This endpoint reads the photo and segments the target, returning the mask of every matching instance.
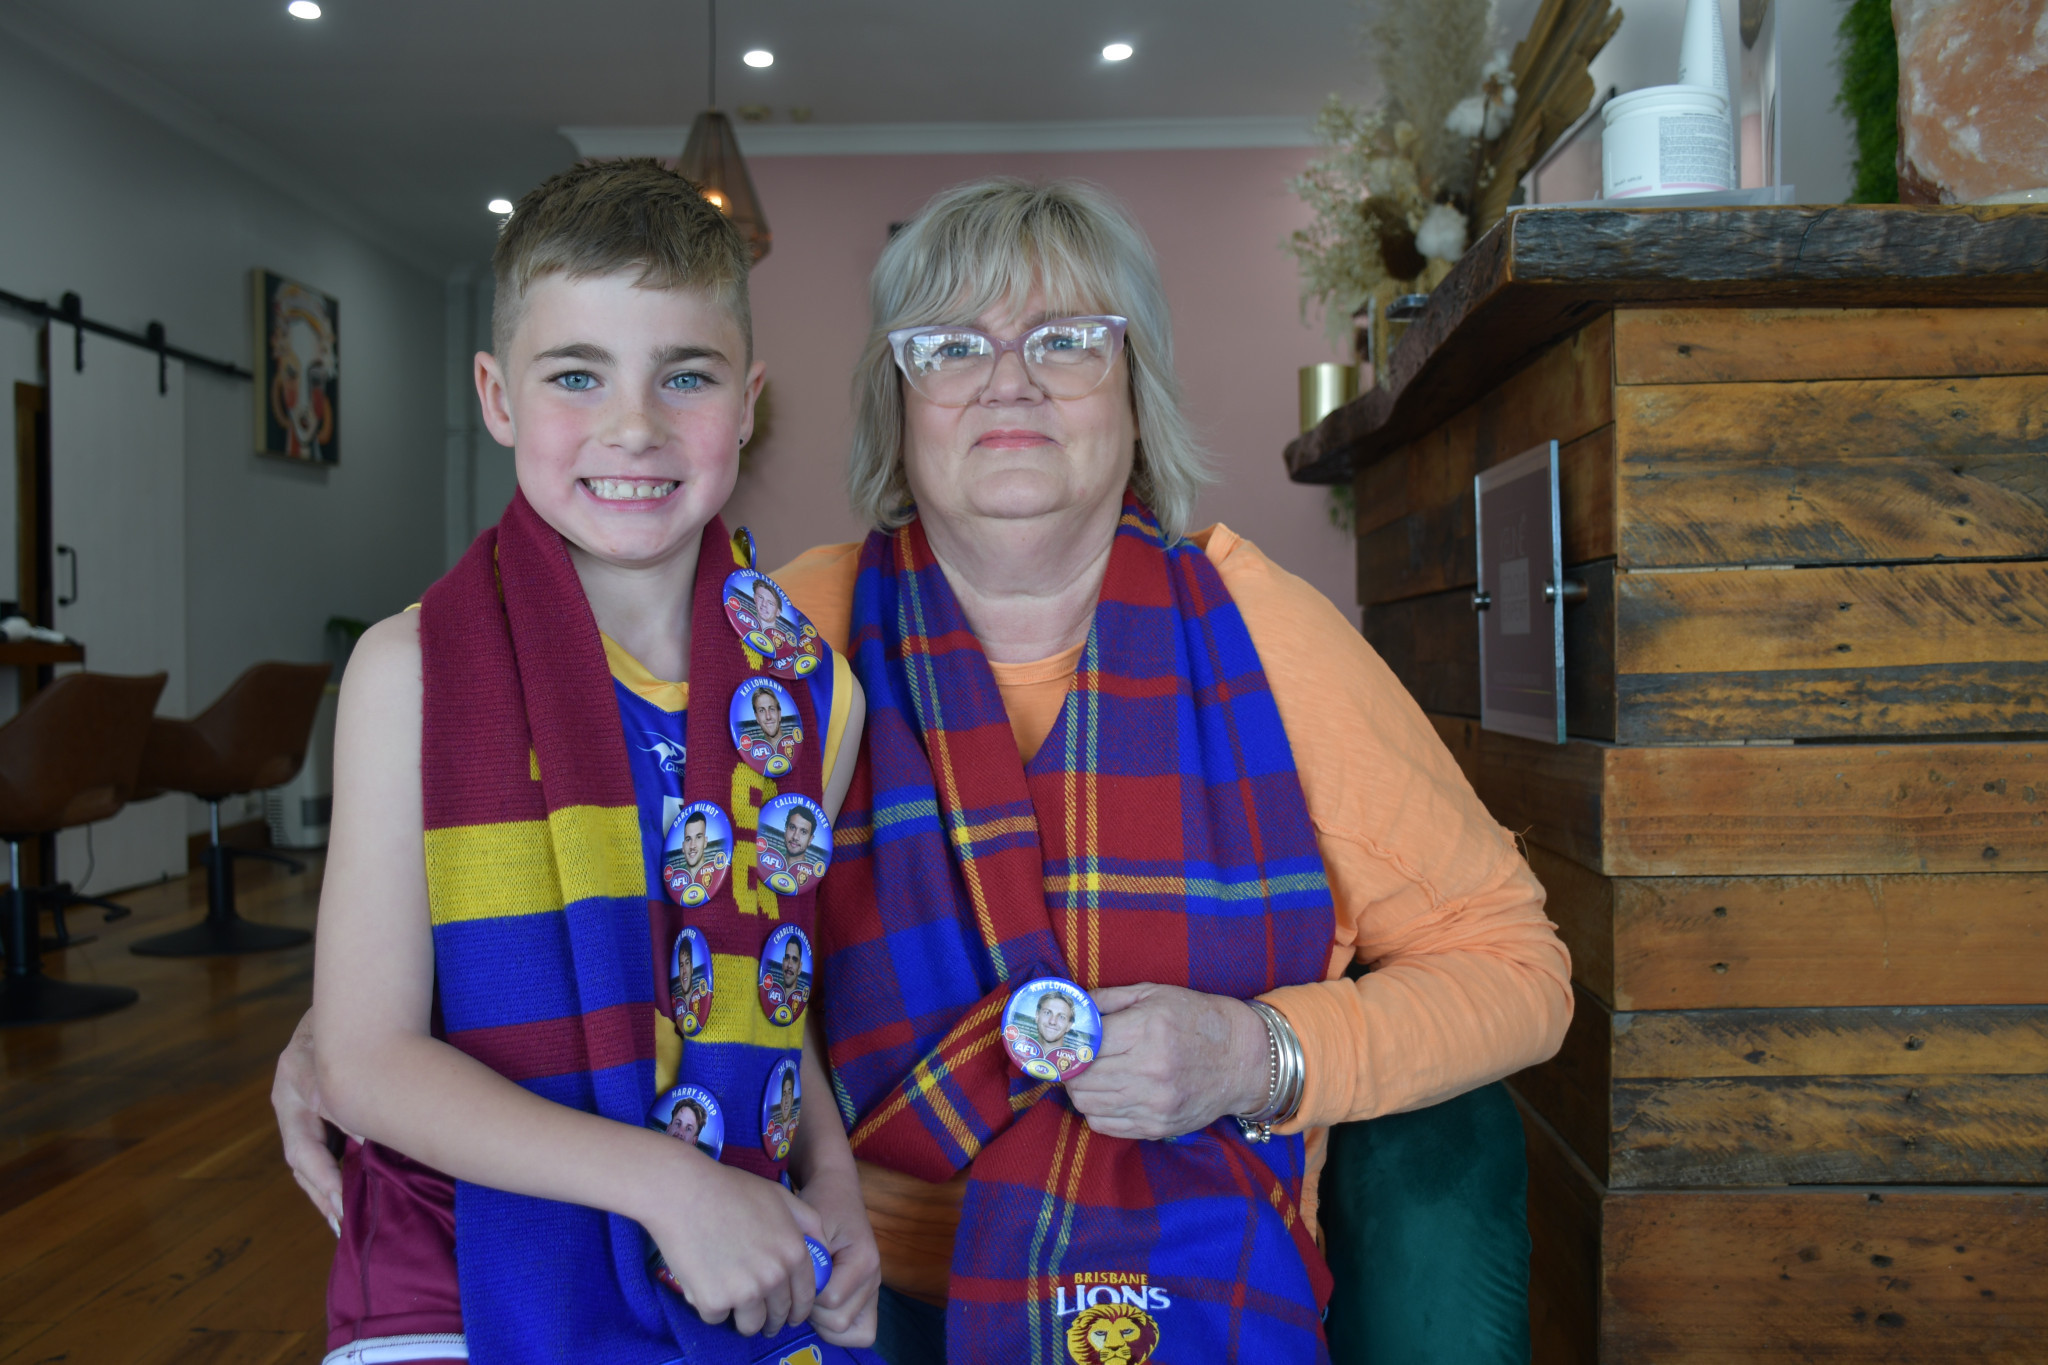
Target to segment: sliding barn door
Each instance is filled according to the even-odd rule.
[[[185,562],[185,389],[182,363],[169,361],[160,390],[158,357],[147,351],[87,335],[83,371],[73,368],[70,331],[52,326],[50,376],[52,563],[56,627],[85,645],[89,670],[121,674],[169,673],[157,713],[180,718],[188,714],[186,693]],[[70,830],[59,837],[58,876],[101,894],[185,872],[188,801],[172,795],[128,807],[112,820],[86,830]]]

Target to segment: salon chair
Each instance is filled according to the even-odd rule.
[[[112,817],[134,796],[147,733],[167,675],[124,677],[84,672],[63,676],[39,692],[15,717],[0,726],[0,836],[9,846],[10,885],[4,924],[6,972],[0,991],[0,1027],[86,1018],[131,1004],[139,997],[133,989],[52,979],[42,973],[37,911],[45,903],[57,909],[58,942],[70,941],[61,917],[64,906],[85,901],[109,909],[109,920],[128,912],[111,902],[76,895],[67,884],[31,888],[22,884],[21,842]]]
[[[208,880],[208,912],[200,924],[132,944],[135,954],[172,957],[240,954],[305,944],[312,936],[304,929],[256,923],[240,918],[235,909],[233,870],[237,858],[254,858],[280,863],[295,873],[305,872],[305,864],[268,850],[232,847],[221,840],[220,802],[229,797],[289,783],[304,762],[315,716],[330,669],[329,665],[266,662],[247,669],[208,710],[188,721],[157,718],[151,725],[143,755],[138,799],[171,791],[190,793],[209,803],[209,842],[203,858]]]

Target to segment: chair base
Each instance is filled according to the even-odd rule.
[[[232,955],[276,950],[305,944],[313,937],[308,930],[250,922],[241,918],[235,908],[233,865],[235,858],[257,858],[282,864],[296,874],[305,872],[305,865],[292,858],[266,850],[239,849],[218,843],[216,804],[216,837],[202,855],[208,881],[208,911],[206,919],[190,928],[146,939],[131,945],[131,951],[139,955],[165,957]]]
[[[137,1002],[139,993],[129,988],[56,980],[36,972],[23,975],[9,974],[0,979],[0,1027],[24,1026],[81,1019],[107,1013]]]
[[[253,922],[236,917],[222,922],[211,918],[189,928],[136,942],[130,947],[134,953],[147,956],[172,957],[231,955],[275,950],[305,944],[313,937],[308,930]]]

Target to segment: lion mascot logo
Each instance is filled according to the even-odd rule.
[[[1071,1358],[1080,1365],[1145,1365],[1159,1344],[1160,1332],[1157,1322],[1142,1309],[1122,1304],[1100,1304],[1080,1312],[1067,1329],[1067,1345]]]

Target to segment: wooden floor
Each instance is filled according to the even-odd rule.
[[[311,997],[311,946],[237,958],[164,959],[136,957],[127,950],[133,940],[196,921],[204,911],[203,873],[117,898],[135,908],[131,918],[107,926],[90,907],[70,917],[73,933],[97,932],[99,942],[46,956],[51,975],[133,986],[140,1003],[96,1020],[0,1032],[0,1365],[64,1361],[93,1365],[316,1362],[324,1355],[324,1284],[334,1237],[294,1184],[282,1158],[267,1099],[273,1061]],[[302,877],[255,863],[238,868],[240,910],[254,920],[312,927],[318,894],[318,859]]]

